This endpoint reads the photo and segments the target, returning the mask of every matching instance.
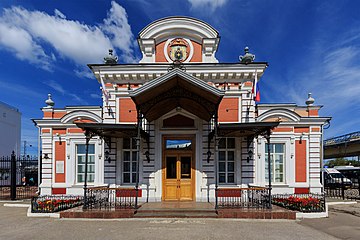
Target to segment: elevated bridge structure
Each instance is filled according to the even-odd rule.
[[[336,158],[347,157],[360,156],[360,131],[356,132],[355,132],[340,136],[324,140],[324,159]]]

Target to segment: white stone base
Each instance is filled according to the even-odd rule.
[[[14,203],[6,203],[5,202],[4,207],[23,207],[27,208],[30,207],[30,204],[26,204]]]
[[[27,217],[45,217],[56,218],[60,218],[60,213],[32,213],[31,210],[31,205],[28,209],[27,213]]]
[[[328,216],[328,205],[326,202],[325,207],[325,212],[308,213],[298,212],[296,214],[296,219],[313,218],[327,218]]]

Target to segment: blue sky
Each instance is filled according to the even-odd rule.
[[[31,1],[0,0],[0,85],[1,90],[0,100],[19,108],[22,113],[22,140],[26,140],[35,147],[28,147],[28,153],[36,153],[37,131],[30,119],[42,117],[41,110],[48,93],[52,93],[57,108],[69,105],[101,105],[99,85],[86,67],[86,63],[101,63],[109,48],[114,48],[121,63],[132,63],[138,61],[141,56],[136,40],[137,35],[141,29],[151,22],[160,18],[175,15],[191,16],[207,22],[219,31],[221,38],[220,45],[216,56],[220,62],[237,62],[245,46],[249,46],[252,53],[256,54],[256,61],[266,61],[270,64],[260,83],[261,95],[261,103],[295,103],[304,105],[308,92],[312,92],[316,104],[324,105],[320,115],[333,117],[330,128],[326,130],[325,137],[331,137],[359,130],[360,118],[360,18],[359,13],[360,1],[330,0],[326,1],[306,0],[204,0],[170,1],[151,0],[111,1],[100,0],[54,1],[35,0]]]

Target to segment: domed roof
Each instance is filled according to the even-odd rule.
[[[203,21],[193,18],[189,17],[177,16],[162,18],[151,23],[141,30],[138,36],[139,39],[155,39],[156,42],[160,42],[162,40],[171,36],[178,35],[179,33],[188,35],[188,37],[201,42],[203,38],[219,38],[219,34],[217,30],[207,23]]]

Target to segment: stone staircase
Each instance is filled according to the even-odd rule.
[[[139,208],[133,217],[138,218],[216,218],[218,217],[217,213],[215,209],[188,209],[184,208],[180,209],[143,209]]]

